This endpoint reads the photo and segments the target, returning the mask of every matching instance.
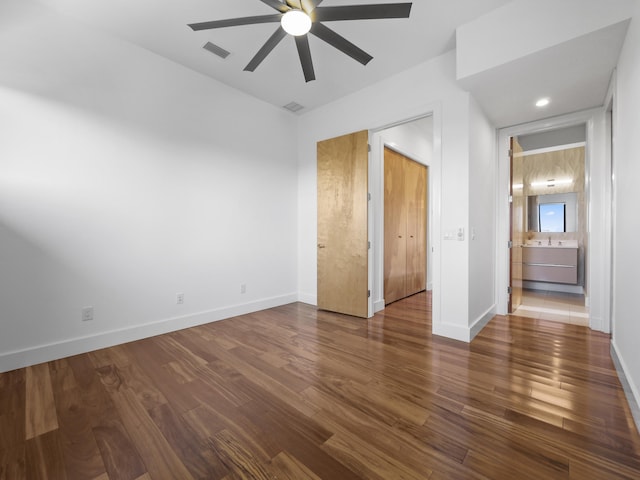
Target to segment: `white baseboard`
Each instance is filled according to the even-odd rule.
[[[589,328],[593,330],[598,331],[605,333],[610,333],[610,327],[603,317],[595,316],[590,314],[589,319]]]
[[[385,303],[384,299],[382,300],[381,300],[374,302],[374,313],[376,313],[385,309]]]
[[[472,340],[489,322],[496,314],[497,305],[494,304],[488,309],[479,317],[472,323],[470,330],[470,340]]]
[[[63,341],[0,354],[0,373],[74,355],[175,331],[221,320],[295,302],[299,299],[297,294],[289,294],[281,296],[263,299],[245,304],[229,306],[185,316],[170,318],[131,327],[105,332],[95,335],[75,338]]]
[[[469,343],[486,325],[495,315],[496,307],[494,303],[488,310],[475,320],[471,326],[467,328],[457,325],[445,323],[434,323],[432,329],[433,334]]]
[[[444,323],[434,323],[432,329],[432,334],[464,342],[469,343],[471,339],[470,329],[456,325],[452,324]]]
[[[640,432],[640,395],[638,389],[630,375],[627,375],[628,369],[623,357],[620,356],[616,343],[612,339],[610,348],[611,356],[613,361],[621,383],[636,425],[638,432]]]

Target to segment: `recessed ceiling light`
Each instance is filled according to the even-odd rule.
[[[547,106],[550,102],[551,101],[547,98],[541,98],[543,99],[539,99],[536,103],[536,107],[543,107]]]
[[[310,31],[312,24],[311,18],[302,10],[293,9],[288,11],[282,16],[281,21],[282,28],[289,34],[295,36],[299,36],[307,34]]]

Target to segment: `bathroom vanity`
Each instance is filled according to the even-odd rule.
[[[547,282],[577,285],[578,281],[578,248],[577,244],[569,241],[563,244],[563,242],[554,241],[550,246],[547,242],[535,242],[523,246],[523,280],[542,282]]]

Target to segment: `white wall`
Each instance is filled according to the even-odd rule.
[[[636,0],[515,0],[458,28],[456,34],[458,79],[471,76],[557,45],[626,20],[634,6]]]
[[[640,179],[640,163],[638,159],[638,133],[640,126],[640,6],[638,3],[635,16],[632,20],[620,58],[617,73],[617,92],[615,117],[615,170],[616,192],[615,275],[616,294],[614,300],[615,316],[613,324],[613,343],[635,397],[636,403],[640,403],[640,354],[638,348],[638,342],[640,338],[640,317],[638,313],[638,273],[640,269],[640,263],[638,255],[638,239],[640,239],[640,217],[637,212],[638,196],[638,179]],[[640,417],[637,421],[640,425]]]
[[[29,2],[6,0],[0,7],[0,183],[0,303],[1,307],[0,372],[74,353],[296,300],[297,171],[296,148],[281,133],[296,129],[293,116],[150,53],[71,22]],[[96,310],[94,321],[81,322],[81,307],[90,305]],[[185,293],[185,305],[176,305],[176,292]],[[240,294],[240,284],[246,284],[246,294]]]
[[[470,107],[470,127],[469,196],[469,228],[466,234],[469,240],[469,317],[474,336],[494,315],[496,310],[495,287],[496,259],[495,245],[496,237],[496,179],[497,165],[495,159],[495,130],[475,101],[471,98]]]
[[[317,222],[316,157],[316,142],[358,130],[377,129],[433,112],[434,116],[434,164],[430,172],[432,181],[433,235],[434,256],[433,261],[433,328],[435,333],[468,341],[470,337],[468,295],[467,286],[469,282],[468,241],[441,241],[441,232],[454,231],[460,226],[467,228],[469,217],[468,178],[469,158],[469,122],[470,96],[455,83],[455,53],[451,52],[302,116],[298,126],[299,186],[299,290],[301,300],[316,304],[316,248]]]

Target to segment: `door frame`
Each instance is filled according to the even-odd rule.
[[[372,208],[370,237],[372,241],[372,285],[373,283],[372,296],[374,313],[385,309],[384,292],[384,148],[386,146],[428,168],[427,192],[428,196],[427,232],[427,265],[432,277],[427,282],[427,289],[432,291],[432,327],[441,322],[441,297],[440,286],[441,264],[440,248],[441,216],[441,164],[442,152],[441,145],[442,131],[441,108],[438,103],[422,113],[370,129],[371,158],[370,171],[370,187],[372,195]],[[383,134],[384,130],[426,117],[432,117],[432,139],[433,152],[430,162],[407,150],[398,145],[386,143]]]
[[[507,315],[508,297],[507,290],[509,279],[509,251],[508,247],[509,231],[509,185],[510,171],[508,150],[510,137],[519,135],[537,133],[582,124],[586,124],[585,168],[588,249],[585,262],[587,289],[585,301],[589,309],[589,324],[591,329],[606,332],[610,332],[610,316],[607,310],[609,292],[607,288],[610,283],[610,267],[611,255],[606,251],[607,239],[606,212],[611,210],[611,199],[606,196],[606,173],[607,163],[605,129],[606,131],[606,117],[604,108],[596,108],[570,114],[520,125],[498,129],[497,136],[498,168],[496,254],[497,261],[496,282],[497,314]]]
[[[615,247],[616,239],[616,187],[615,183],[616,165],[615,137],[618,123],[617,113],[618,109],[617,102],[617,69],[612,74],[604,104],[605,116],[605,144],[606,154],[605,185],[605,197],[609,203],[605,210],[606,236],[605,250],[610,263],[605,280],[605,310],[609,315],[609,331],[615,338],[615,328],[616,312],[615,308],[616,284],[616,251]]]

